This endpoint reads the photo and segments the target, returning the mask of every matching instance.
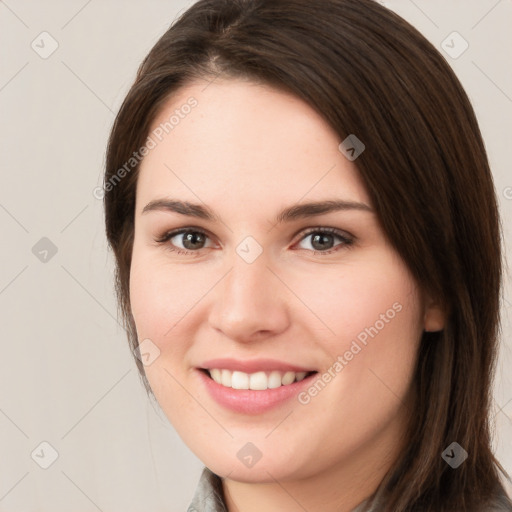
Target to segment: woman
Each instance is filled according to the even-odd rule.
[[[501,277],[499,221],[492,178],[474,112],[458,80],[436,49],[405,21],[371,0],[201,0],[188,9],[159,40],[145,59],[117,117],[109,140],[104,187],[107,237],[116,257],[118,298],[141,377],[183,440],[206,466],[189,511],[321,511],[512,511],[500,480],[508,476],[492,453],[490,414],[491,386],[497,350]]]

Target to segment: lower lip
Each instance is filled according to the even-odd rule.
[[[223,386],[217,383],[202,370],[197,370],[199,377],[206,387],[213,399],[222,406],[236,412],[247,414],[260,414],[279,406],[297,395],[304,388],[310,385],[311,381],[317,376],[317,373],[311,375],[298,382],[272,389],[262,390],[239,390]]]

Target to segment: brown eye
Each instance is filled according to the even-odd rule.
[[[206,245],[209,240],[208,235],[202,231],[188,228],[169,232],[166,233],[157,239],[156,242],[162,244],[166,244],[170,250],[175,251],[179,253],[196,252],[199,250],[210,246],[211,245]]]
[[[346,234],[332,228],[315,228],[306,233],[301,240],[299,244],[300,248],[326,254],[339,250],[335,248],[340,247],[349,246],[353,243],[353,239],[349,238]],[[310,247],[307,247],[308,243],[304,244],[304,241],[308,240],[310,239],[309,243]],[[337,238],[341,242],[335,243]]]
[[[182,236],[182,243],[185,249],[193,250],[202,248],[205,243],[206,237],[203,233],[197,232],[187,232],[175,236]]]

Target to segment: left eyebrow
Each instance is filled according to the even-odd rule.
[[[312,202],[294,205],[285,209],[279,213],[275,220],[277,224],[320,215],[332,212],[354,210],[365,211],[374,213],[374,211],[371,207],[364,203],[340,200],[325,200],[327,201]]]
[[[294,221],[299,219],[317,216],[328,213],[339,211],[357,210],[375,213],[374,211],[368,204],[353,201],[337,200],[324,200],[326,201],[311,202],[293,205],[282,210],[276,217],[275,222],[277,224]],[[180,214],[214,222],[220,221],[220,217],[215,214],[211,209],[204,205],[170,199],[158,199],[150,202],[142,210],[142,214],[152,211],[172,211]]]

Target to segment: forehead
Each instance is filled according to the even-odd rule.
[[[323,199],[327,196],[369,203],[369,199],[354,163],[347,160],[339,150],[340,138],[323,118],[307,104],[295,96],[267,86],[236,80],[217,80],[213,82],[196,82],[182,88],[168,100],[151,125],[150,135],[155,144],[142,161],[137,186],[137,207],[139,211],[147,201],[167,195],[184,197],[195,202],[199,200],[218,205],[226,205],[227,199],[241,207],[250,207],[297,202],[306,196],[308,200]]]

